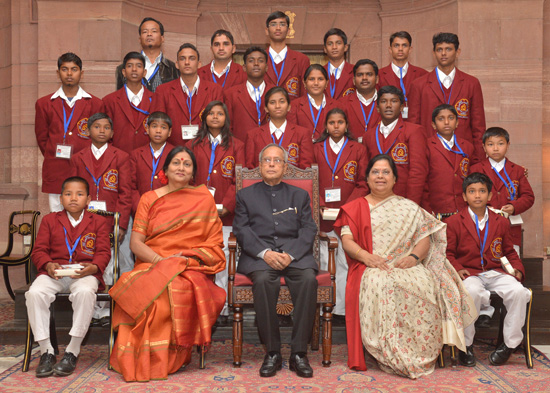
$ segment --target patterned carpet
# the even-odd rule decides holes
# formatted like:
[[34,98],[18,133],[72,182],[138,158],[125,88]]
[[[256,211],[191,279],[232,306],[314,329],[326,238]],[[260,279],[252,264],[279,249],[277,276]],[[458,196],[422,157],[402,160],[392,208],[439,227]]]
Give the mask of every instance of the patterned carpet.
[[[230,341],[214,343],[207,357],[207,368],[203,370],[198,369],[198,357],[194,357],[192,362],[187,368],[172,375],[165,381],[154,381],[147,383],[125,383],[120,375],[107,369],[107,346],[84,346],[75,374],[67,378],[53,377],[40,380],[39,389],[34,374],[39,355],[35,355],[28,373],[20,372],[21,362],[0,374],[0,391],[5,392],[39,391],[58,392],[198,392],[220,392],[231,393],[254,392],[327,392],[348,393],[371,392],[511,392],[548,392],[550,381],[550,361],[536,350],[534,358],[535,367],[531,370],[527,369],[521,351],[516,352],[505,367],[493,367],[488,364],[487,355],[494,348],[486,344],[476,345],[476,353],[479,359],[476,368],[457,367],[437,368],[432,375],[414,381],[387,374],[379,370],[372,359],[368,359],[367,372],[354,372],[348,369],[345,364],[347,351],[344,345],[333,346],[332,366],[328,368],[321,367],[322,354],[318,352],[309,354],[314,371],[314,379],[301,379],[289,371],[286,359],[281,370],[275,377],[266,379],[258,377],[258,370],[263,358],[263,348],[259,345],[245,344],[243,366],[239,369],[232,367],[232,349]],[[283,356],[288,357],[289,347],[283,347]]]

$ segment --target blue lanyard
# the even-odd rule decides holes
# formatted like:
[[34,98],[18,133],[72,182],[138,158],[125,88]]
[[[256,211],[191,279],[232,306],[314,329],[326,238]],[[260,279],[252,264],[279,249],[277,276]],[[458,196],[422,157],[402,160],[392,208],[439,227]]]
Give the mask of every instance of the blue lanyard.
[[323,108],[322,103],[318,111],[317,117],[314,116],[313,108],[309,94],[308,94],[307,98],[310,109],[311,116],[314,123],[313,135],[315,134],[317,125],[320,117],[321,111],[322,113]]
[[[282,143],[284,138],[284,132],[282,132],[281,137],[279,141],[278,146],[281,146]],[[273,141],[274,145],[275,144],[277,143],[274,136],[275,132],[273,132],[272,134],[271,132],[271,137]]]
[[488,235],[489,229],[489,220],[487,220],[485,227],[485,231],[483,243],[481,240],[478,217],[474,213],[475,217],[476,229],[477,233],[480,243],[480,250],[481,264],[482,268],[484,266],[484,262],[483,255]]
[[207,185],[208,187],[209,183],[215,159],[215,151],[218,145],[218,141],[217,140],[211,144],[211,153],[209,165],[207,181]]
[[147,77],[147,82],[150,83],[153,79],[158,71],[160,66],[160,64],[158,64],[153,73],[148,79]]
[[[132,103],[128,97],[128,93],[127,96],[129,102],[131,106],[132,107],[139,112],[145,114],[145,115],[149,115],[150,113],[148,111],[144,110],[141,109],[136,106]],[[126,84],[124,84],[124,86],[126,90],[127,93],[128,91],[128,89]],[[151,101],[151,96],[150,99]]]
[[335,67],[334,78],[334,84],[333,86],[331,77],[330,70],[331,65],[329,60],[328,65],[328,66],[327,66],[329,78],[329,88],[330,90],[331,98],[335,98],[334,97],[336,87],[336,83],[338,71],[339,70],[338,67]]
[[439,139],[442,141],[447,150],[453,153],[461,155],[464,157],[468,156],[463,152],[463,151],[458,144],[456,140],[456,135],[453,135],[454,143],[455,146],[457,147],[458,151],[454,151],[447,143],[444,138],[443,138],[438,134]]
[[85,168],[88,172],[92,178],[94,183],[96,186],[96,200],[99,200],[99,184],[101,180],[102,177],[100,176],[97,180],[91,172],[86,166]]
[[67,121],[66,114],[65,106],[62,99],[61,102],[63,110],[64,133],[63,140],[63,144],[65,144],[66,135],[71,121],[74,113],[75,106],[73,106],[69,119]]
[[325,139],[324,144],[324,151],[325,157],[327,164],[328,165],[332,172],[332,182],[334,182],[335,174],[336,169],[338,168],[338,164],[345,147],[346,146],[348,142],[348,138],[346,136],[345,139],[344,143],[339,152],[336,159],[334,167],[331,166],[328,156],[327,149],[327,139]]
[[257,88],[253,86],[254,91],[256,108],[258,117],[258,126],[261,126],[261,98],[260,89],[259,87]]
[[[227,80],[227,78],[230,67],[228,67],[225,73],[225,76],[224,81],[222,85],[222,89],[223,89]],[[216,77],[214,72],[211,72],[214,83],[217,83]]]
[[288,49],[286,55],[285,53],[285,57],[283,60],[281,69],[280,74],[277,72],[276,65],[270,52],[268,51],[272,64],[275,74],[277,78],[276,86],[279,86],[280,80],[282,76],[285,64],[287,53],[288,55]]
[[504,165],[503,170],[504,172],[508,181],[508,182],[503,178],[495,167],[492,167],[492,168],[502,182],[503,182],[507,189],[510,196],[511,200],[515,200],[516,198],[517,190],[514,184],[508,174]]
[[360,100],[359,103],[360,107],[362,111],[363,116],[365,123],[365,133],[367,130],[368,124],[370,121],[373,111],[375,104],[374,99],[371,104],[371,108],[369,113],[368,120],[366,117],[362,102]]
[[444,102],[445,100],[447,104],[450,104],[451,97],[454,84],[454,80],[453,78],[453,82],[451,85],[450,91],[448,99],[447,98],[442,84],[439,78],[439,75],[437,69],[435,72],[439,85],[444,97]]
[[398,67],[400,72],[400,85],[406,102],[408,101],[407,99],[405,86],[403,81],[403,77],[402,70],[403,72],[403,67]]
[[72,256],[80,240],[82,235],[79,236],[71,248],[68,238],[67,231],[65,227],[63,227],[65,234],[65,238],[66,244],[69,254],[69,264],[72,263]]
[[152,171],[150,185],[150,190],[153,190],[153,180],[157,170],[158,166],[159,163],[163,153],[164,147],[165,149],[166,144],[161,148],[161,152],[158,158],[156,159],[155,160],[154,151],[152,146],[150,143],[150,148],[152,156]]
[[189,123],[191,126],[192,118],[192,101],[193,91],[190,91],[188,87],[187,89],[189,93],[186,101],[187,103],[189,114]]
[[378,150],[380,154],[388,154],[388,153],[392,148],[396,142],[397,141],[397,137],[387,151],[383,152],[379,141],[379,132],[380,122],[377,126],[375,133]]

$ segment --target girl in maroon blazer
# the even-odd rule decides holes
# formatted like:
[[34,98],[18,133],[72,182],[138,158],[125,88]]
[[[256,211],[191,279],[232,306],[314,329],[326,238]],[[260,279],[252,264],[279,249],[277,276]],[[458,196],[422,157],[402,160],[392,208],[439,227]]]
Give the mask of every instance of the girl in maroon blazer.
[[266,105],[265,109],[270,120],[266,124],[247,133],[246,150],[246,166],[253,169],[259,165],[259,154],[264,147],[271,143],[277,144],[288,151],[288,159],[289,163],[303,169],[310,167],[313,160],[313,154],[312,133],[306,128],[299,126],[287,119],[287,115],[291,107],[289,96],[285,89],[278,87],[273,87],[266,94],[265,99]]
[[[320,138],[314,143],[314,159],[319,168],[320,209],[333,208],[338,208],[344,204],[367,194],[368,190],[365,179],[365,173],[367,165],[367,156],[365,146],[355,141],[347,126],[347,118],[343,110],[339,108],[333,108],[326,114],[325,129]],[[345,294],[347,271],[347,261],[339,239],[339,250],[336,254],[336,304],[334,310],[334,315],[345,315]],[[333,228],[334,220],[326,220],[321,218],[321,231],[326,232],[336,237]],[[323,245],[321,249],[321,258],[322,268],[326,269],[328,262],[328,255],[327,248]]]
[[335,100],[325,93],[326,88],[328,84],[328,74],[325,68],[319,64],[312,64],[307,69],[304,76],[304,85],[307,94],[295,100],[289,113],[288,118],[291,122],[308,129],[314,139],[319,138],[323,131],[326,115],[328,111],[337,106]]
[[[227,258],[229,258],[228,246],[227,241],[232,229],[235,205],[235,164],[244,164],[244,143],[233,137],[230,131],[230,125],[227,107],[220,101],[212,101],[206,107],[201,116],[202,123],[197,136],[186,144],[191,149],[195,155],[197,163],[197,169],[195,177],[195,185],[205,184],[211,192],[218,207],[219,215],[223,223],[224,249]],[[216,284],[227,291],[227,270],[216,274]],[[229,313],[225,307],[221,315],[226,317]]]

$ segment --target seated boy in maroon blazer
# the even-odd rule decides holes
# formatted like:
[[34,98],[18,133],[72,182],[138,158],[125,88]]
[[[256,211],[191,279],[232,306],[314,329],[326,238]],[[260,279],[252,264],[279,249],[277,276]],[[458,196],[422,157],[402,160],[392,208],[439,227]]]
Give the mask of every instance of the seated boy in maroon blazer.
[[172,123],[170,117],[163,112],[158,111],[152,113],[148,118],[146,128],[150,143],[146,145],[133,150],[130,156],[130,185],[132,196],[132,215],[136,212],[139,200],[144,193],[158,188],[163,186],[159,177],[159,173],[162,169],[167,156],[174,146],[167,141],[172,131]]
[[236,50],[233,36],[228,30],[219,29],[212,34],[211,41],[211,49],[214,59],[209,63],[199,68],[198,73],[199,77],[204,80],[215,83],[224,91],[234,86],[244,83],[246,80],[246,74],[241,66],[233,61],[233,55]]
[[[36,377],[46,377],[51,375],[66,376],[71,374],[75,369],[81,345],[89,327],[96,301],[96,291],[104,289],[103,273],[110,259],[109,229],[105,218],[85,211],[90,199],[89,186],[85,179],[78,177],[70,177],[63,182],[60,199],[64,210],[46,215],[41,222],[32,256],[32,260],[37,269],[38,275],[25,295],[29,321],[34,337],[39,344],[41,356],[36,372]],[[50,304],[54,301],[57,292],[71,291],[69,299],[72,303],[73,313],[73,324],[69,333],[71,340],[61,361],[56,364],[56,358],[50,339],[49,323],[50,319]],[[71,275],[59,275],[64,272]]]
[[104,97],[103,102],[105,106],[105,113],[113,120],[113,128],[118,131],[113,135],[112,145],[130,154],[132,150],[141,146],[148,144],[149,139],[146,133],[145,128],[146,121],[152,102],[153,93],[143,86],[142,81],[147,72],[145,65],[146,62],[144,56],[138,52],[129,52],[124,58],[123,62],[122,73],[126,81],[122,88]]
[[373,130],[366,133],[362,141],[367,149],[367,155],[368,159],[380,154],[387,154],[391,156],[398,169],[398,180],[393,189],[395,194],[409,199],[420,205],[422,200],[428,169],[426,151],[425,133],[422,126],[402,121],[401,113],[404,103],[404,96],[400,89],[393,86],[383,86],[378,93],[378,99],[375,104],[381,120]]
[[462,184],[469,172],[470,160],[474,151],[473,145],[460,137],[456,136],[454,132],[458,126],[459,121],[455,108],[448,104],[441,104],[434,109],[432,115],[432,126],[436,133],[427,140],[428,173],[422,203],[423,208],[434,215],[439,220],[444,221],[467,206],[462,195]]
[[324,52],[327,56],[328,60],[327,64],[324,66],[329,77],[328,92],[331,98],[338,99],[355,91],[353,79],[354,75],[353,70],[354,65],[344,59],[349,48],[347,36],[344,31],[338,28],[330,28],[324,36]]
[[[71,158],[73,169],[73,175],[83,177],[89,184],[93,184],[89,208],[94,209],[111,211],[120,213],[120,236],[118,240],[122,244],[129,223],[132,200],[130,186],[130,160],[128,154],[108,143],[113,136],[112,121],[105,113],[96,113],[89,118],[89,131],[92,143],[89,148],[82,150]],[[97,307],[93,318],[98,320],[103,318],[103,324],[107,324],[107,318],[109,314],[109,309],[105,303]],[[107,268],[104,279],[107,284],[112,284],[112,269]],[[109,219],[110,231],[113,227],[113,220]],[[120,259],[119,264],[121,268],[126,264]]]
[[[463,280],[464,287],[468,290],[478,311],[489,304],[490,291],[495,291],[502,299],[507,311],[503,327],[504,342],[488,356],[492,365],[501,365],[506,363],[515,348],[522,342],[523,336],[522,328],[525,322],[526,304],[530,298],[530,291],[521,284],[525,274],[523,265],[514,249],[510,234],[510,225],[507,219],[487,209],[487,203],[491,200],[492,181],[487,175],[474,171],[463,181],[463,197],[469,206],[447,220],[447,258]],[[475,324],[471,324],[464,330],[467,352],[459,351],[459,361],[463,366],[473,367],[476,363],[473,347],[475,332]]]

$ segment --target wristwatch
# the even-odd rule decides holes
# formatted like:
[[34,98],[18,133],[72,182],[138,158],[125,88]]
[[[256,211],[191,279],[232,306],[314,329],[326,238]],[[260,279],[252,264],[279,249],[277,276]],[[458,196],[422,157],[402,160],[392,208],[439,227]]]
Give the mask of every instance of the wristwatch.
[[416,259],[417,262],[420,258],[416,255],[412,253],[409,255],[411,256],[415,259]]

